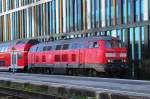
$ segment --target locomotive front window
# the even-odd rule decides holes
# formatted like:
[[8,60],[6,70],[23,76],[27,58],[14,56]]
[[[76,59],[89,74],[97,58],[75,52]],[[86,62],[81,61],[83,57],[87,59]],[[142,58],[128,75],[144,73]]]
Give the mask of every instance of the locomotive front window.
[[114,40],[112,41],[106,41],[105,43],[105,47],[108,48],[120,48],[121,46],[121,44],[119,40]]
[[99,48],[99,46],[98,42],[90,42],[89,47],[90,48]]

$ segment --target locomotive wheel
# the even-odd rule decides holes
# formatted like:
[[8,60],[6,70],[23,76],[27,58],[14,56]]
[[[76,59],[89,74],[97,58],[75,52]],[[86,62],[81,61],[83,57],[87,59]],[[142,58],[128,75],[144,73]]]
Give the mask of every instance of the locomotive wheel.
[[98,75],[97,71],[93,70],[92,71],[92,76],[95,77]]
[[50,69],[46,69],[45,72],[47,74],[51,74],[51,70]]
[[72,69],[68,69],[67,71],[67,75],[73,75],[73,70]]
[[87,72],[88,74],[86,75],[92,77],[93,76],[92,71],[94,70],[88,69]]
[[73,69],[72,74],[73,76],[77,76],[81,74],[80,73],[78,69]]
[[49,72],[50,75],[54,75],[55,73],[53,68],[51,68],[50,67]]
[[88,73],[87,76],[94,77],[98,76],[98,72],[93,69],[88,69],[87,72]]
[[33,71],[31,67],[28,71],[29,73],[33,73]]

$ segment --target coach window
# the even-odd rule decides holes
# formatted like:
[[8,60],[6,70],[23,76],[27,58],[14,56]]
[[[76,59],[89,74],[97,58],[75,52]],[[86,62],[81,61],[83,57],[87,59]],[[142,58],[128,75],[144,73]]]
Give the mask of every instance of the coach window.
[[98,48],[99,46],[98,42],[90,42],[89,44],[89,48]]
[[67,50],[69,48],[69,44],[64,44],[62,50]]
[[22,53],[20,51],[18,54],[18,59],[21,59],[22,57]]
[[7,48],[5,46],[4,51],[5,52],[7,52]]
[[5,51],[6,47],[3,47],[3,52],[7,52]]
[[3,51],[3,47],[1,47],[0,52],[2,52]]
[[33,47],[31,50],[31,52],[36,52],[36,47]]
[[1,52],[3,52],[3,47],[1,47]]
[[63,45],[56,45],[56,50],[61,50],[61,46]]
[[44,47],[42,46],[41,45],[38,49],[38,52],[42,52]]
[[32,52],[36,52],[36,48],[35,46],[32,50]]
[[31,47],[30,52],[33,52],[33,48],[32,49]]
[[38,47],[36,47],[36,52],[38,52]]
[[5,49],[3,46],[1,52],[4,52],[4,48]]
[[9,51],[8,50],[8,47],[5,47],[5,52]]

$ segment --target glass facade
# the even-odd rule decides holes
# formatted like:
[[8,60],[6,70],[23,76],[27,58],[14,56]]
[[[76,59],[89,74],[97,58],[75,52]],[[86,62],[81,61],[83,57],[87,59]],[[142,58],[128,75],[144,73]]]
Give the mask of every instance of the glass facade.
[[[82,31],[87,32],[87,30],[92,30],[97,29],[99,30],[95,31],[98,35],[111,35],[119,38],[123,42],[121,46],[125,45],[129,47],[129,56],[131,61],[138,60],[142,60],[144,56],[144,49],[145,51],[144,45],[148,43],[150,40],[147,40],[147,32],[149,35],[149,29],[150,21],[149,23],[150,13],[150,0],[0,0],[0,41],[6,41],[27,38],[46,36],[49,36],[55,34],[63,34]],[[145,21],[149,24],[144,24]]]

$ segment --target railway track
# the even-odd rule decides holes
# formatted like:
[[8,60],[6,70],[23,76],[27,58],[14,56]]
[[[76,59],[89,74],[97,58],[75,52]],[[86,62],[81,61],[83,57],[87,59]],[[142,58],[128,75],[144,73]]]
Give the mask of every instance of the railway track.
[[133,80],[117,79],[105,78],[87,77],[81,77],[69,76],[55,75],[51,75],[35,74],[17,73],[10,73],[0,72],[0,78],[1,80],[5,80],[20,81],[18,82],[23,81],[33,83],[37,83],[47,85],[53,84],[56,85],[70,87],[76,87],[93,90],[98,91],[106,91],[118,93],[131,94],[143,96],[150,96],[150,82],[148,81],[141,81]]

